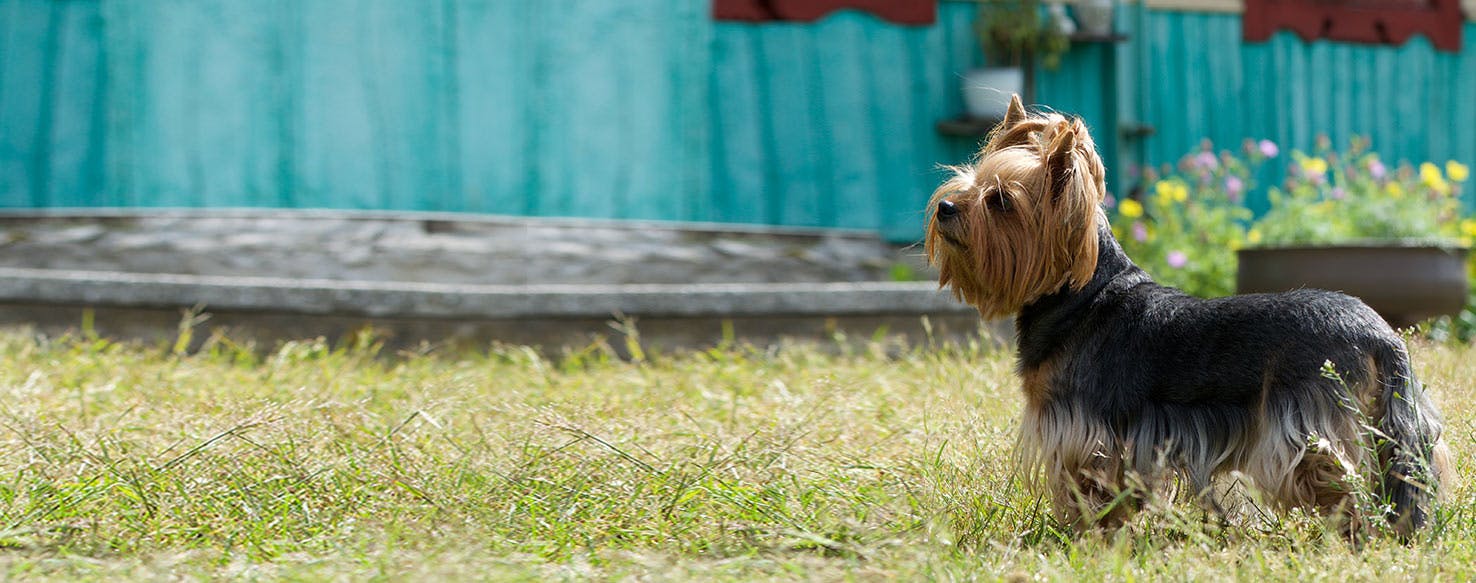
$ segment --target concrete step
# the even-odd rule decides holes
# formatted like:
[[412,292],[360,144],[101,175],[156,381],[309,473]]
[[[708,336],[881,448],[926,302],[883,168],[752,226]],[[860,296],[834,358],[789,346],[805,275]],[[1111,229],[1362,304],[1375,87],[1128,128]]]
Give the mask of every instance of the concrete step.
[[88,309],[101,333],[130,338],[169,339],[183,313],[195,310],[210,314],[208,328],[225,328],[232,337],[267,342],[321,336],[338,337],[365,326],[372,326],[401,346],[423,342],[505,341],[551,347],[585,344],[596,334],[627,333],[622,327],[634,322],[644,339],[669,348],[701,347],[728,335],[759,344],[787,338],[826,339],[842,333],[866,338],[880,331],[917,340],[927,337],[962,340],[981,331],[976,313],[930,283],[877,282],[575,285],[494,285],[348,281],[265,277],[158,274],[0,267],[0,323],[37,325],[53,334],[77,327]]
[[600,334],[626,334],[634,321],[643,339],[678,347],[705,346],[729,335],[760,343],[791,337],[829,339],[840,333],[869,337],[879,330],[913,339],[934,334],[962,338],[980,331],[976,314],[927,282],[886,282],[900,274],[927,277],[917,249],[899,250],[862,231],[731,225],[483,216],[462,214],[248,209],[122,210],[0,211],[0,323],[37,326],[51,334],[77,328],[86,312],[98,331],[122,337],[168,339],[176,333],[182,312],[199,309],[211,314],[204,327],[229,329],[231,336],[271,342],[317,336],[338,337],[370,324],[397,343],[494,340],[552,346],[579,345]]

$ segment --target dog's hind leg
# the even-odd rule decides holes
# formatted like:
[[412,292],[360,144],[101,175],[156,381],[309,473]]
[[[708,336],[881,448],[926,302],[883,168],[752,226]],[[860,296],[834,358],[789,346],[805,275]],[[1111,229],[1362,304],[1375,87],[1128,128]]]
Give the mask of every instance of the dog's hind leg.
[[1361,482],[1356,464],[1343,456],[1313,444],[1293,471],[1288,489],[1281,494],[1281,502],[1288,507],[1301,507],[1316,511],[1328,521],[1328,526],[1336,530],[1345,538],[1356,541],[1369,526],[1358,502],[1358,496],[1368,492],[1369,485]]
[[[1258,442],[1245,469],[1253,478],[1257,487],[1282,509],[1303,508],[1317,513],[1326,518],[1330,526],[1351,539],[1369,527],[1360,498],[1372,495],[1372,456],[1364,438],[1365,426],[1361,423],[1356,404],[1345,396],[1342,380],[1318,378],[1305,381],[1283,392],[1265,408]],[[1356,377],[1351,384],[1356,387],[1364,381]]]
[[1380,492],[1393,507],[1388,519],[1399,535],[1406,538],[1427,522],[1442,485],[1449,486],[1453,476],[1449,467],[1449,451],[1442,439],[1442,420],[1421,383],[1416,379],[1402,342],[1392,342],[1377,353],[1374,359],[1377,370],[1376,400],[1372,413],[1383,436],[1387,438],[1378,452],[1382,482]]

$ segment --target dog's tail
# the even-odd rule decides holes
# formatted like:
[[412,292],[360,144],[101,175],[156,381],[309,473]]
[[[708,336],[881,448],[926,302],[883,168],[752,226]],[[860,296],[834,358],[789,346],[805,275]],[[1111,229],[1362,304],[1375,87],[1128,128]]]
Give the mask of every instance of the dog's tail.
[[1396,532],[1406,537],[1425,524],[1442,479],[1450,479],[1448,453],[1441,439],[1442,423],[1439,414],[1413,373],[1407,351],[1402,343],[1388,345],[1375,356],[1381,393],[1381,414],[1377,416],[1377,427],[1383,435],[1377,438],[1383,497],[1392,507],[1388,517]]

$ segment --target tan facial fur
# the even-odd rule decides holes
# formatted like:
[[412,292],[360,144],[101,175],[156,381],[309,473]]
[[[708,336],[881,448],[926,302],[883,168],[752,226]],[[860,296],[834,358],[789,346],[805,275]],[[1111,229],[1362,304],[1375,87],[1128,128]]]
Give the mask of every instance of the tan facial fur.
[[[1027,114],[1016,96],[1005,121],[997,127],[973,163],[953,169],[955,174],[933,193],[925,247],[930,261],[940,269],[940,285],[950,287],[957,298],[975,306],[985,318],[1012,314],[1033,301],[1068,286],[1080,290],[1092,277],[1097,258],[1097,228],[1106,219],[1100,206],[1105,193],[1104,170],[1088,132],[1080,120],[1070,120],[1058,114]],[[940,217],[938,207],[944,200],[955,206],[957,215]]]

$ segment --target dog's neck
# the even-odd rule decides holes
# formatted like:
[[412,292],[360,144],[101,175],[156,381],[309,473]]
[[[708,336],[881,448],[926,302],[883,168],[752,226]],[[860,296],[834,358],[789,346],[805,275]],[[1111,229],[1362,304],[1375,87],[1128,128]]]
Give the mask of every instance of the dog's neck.
[[1093,303],[1107,287],[1115,282],[1119,285],[1136,285],[1140,281],[1151,281],[1147,274],[1133,263],[1116,240],[1106,222],[1102,221],[1098,229],[1098,260],[1092,279],[1079,290],[1072,291],[1068,285],[1053,294],[1041,298],[1025,306],[1017,315],[1015,323],[1020,362],[1024,369],[1029,370],[1045,362],[1057,351],[1063,348],[1062,343],[1070,337],[1071,329],[1081,325]]

